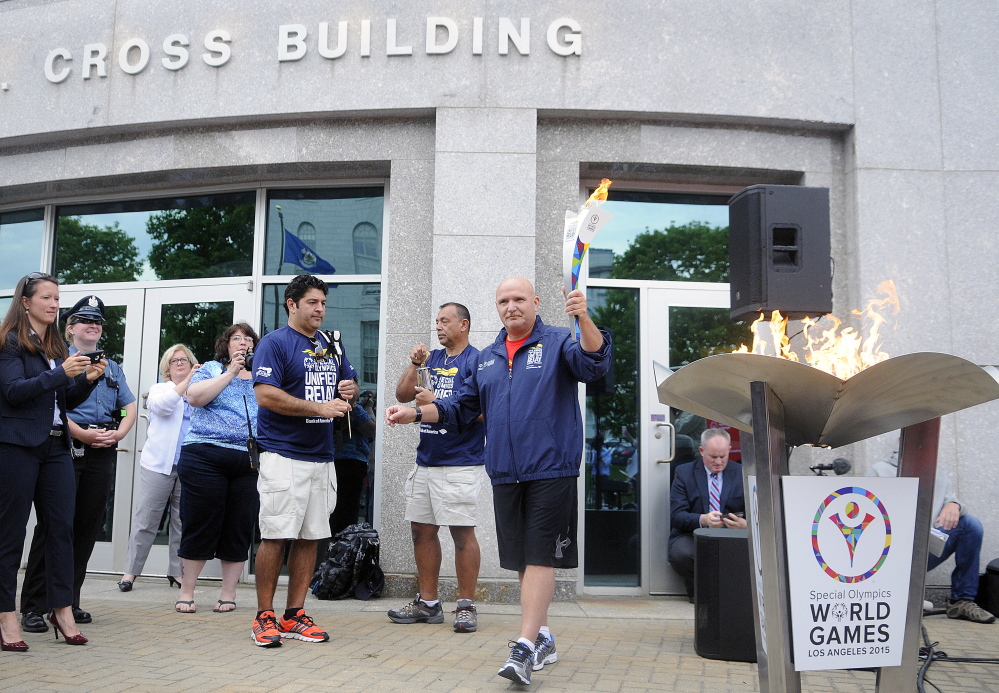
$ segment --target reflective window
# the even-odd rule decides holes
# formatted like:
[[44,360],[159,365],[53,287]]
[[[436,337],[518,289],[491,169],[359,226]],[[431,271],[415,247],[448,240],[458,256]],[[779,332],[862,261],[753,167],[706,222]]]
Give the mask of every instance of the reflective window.
[[174,344],[181,343],[189,347],[201,364],[213,359],[215,342],[224,330],[233,323],[234,306],[233,302],[204,302],[162,304],[158,354],[162,354],[167,347]]
[[586,385],[585,513],[585,561],[584,584],[607,586],[640,586],[640,513],[639,388],[638,367],[639,334],[637,289],[591,289],[589,304],[593,320],[611,333],[614,345],[612,367],[603,379]]
[[44,209],[34,209],[0,214],[0,251],[4,260],[0,263],[0,289],[13,289],[21,278],[30,272],[39,270],[44,236]]
[[288,190],[273,190],[268,195],[268,211],[264,273],[291,275],[307,272],[320,275],[339,274],[379,274],[381,270],[381,248],[384,190],[380,187]]
[[[322,330],[339,330],[347,358],[358,373],[358,381],[361,390],[377,390],[378,354],[377,350],[380,307],[380,288],[378,284],[343,284],[330,286],[327,301],[327,309]],[[261,336],[286,324],[287,316],[283,307],[284,285],[266,285],[264,289],[264,300]],[[374,347],[371,351],[372,338]]]
[[255,192],[245,192],[214,195],[64,206],[58,209],[54,270],[64,284],[249,276],[252,270]]
[[604,208],[614,216],[599,233],[589,251],[589,277],[594,278],[605,277],[623,279],[723,282],[728,281],[728,196],[617,191],[612,188]]

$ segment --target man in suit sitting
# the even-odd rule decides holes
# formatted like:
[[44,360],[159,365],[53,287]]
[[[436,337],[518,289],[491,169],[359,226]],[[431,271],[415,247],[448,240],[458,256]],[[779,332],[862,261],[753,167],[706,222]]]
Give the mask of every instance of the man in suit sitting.
[[695,545],[693,530],[700,528],[746,528],[742,471],[740,463],[729,462],[731,439],[726,430],[718,428],[707,428],[701,435],[699,451],[701,458],[677,467],[672,485],[670,503],[671,531],[668,543],[668,559],[673,568],[683,577],[689,598],[693,603],[694,583]]

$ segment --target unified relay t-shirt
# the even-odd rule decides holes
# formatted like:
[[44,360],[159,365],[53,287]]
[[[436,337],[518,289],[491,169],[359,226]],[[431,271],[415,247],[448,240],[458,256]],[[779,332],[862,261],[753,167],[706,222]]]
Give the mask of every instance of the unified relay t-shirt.
[[[344,354],[339,368],[333,350],[323,335],[317,332],[314,339],[318,341],[318,350],[309,338],[286,325],[264,336],[254,351],[254,383],[272,385],[297,398],[312,402],[325,402],[336,398],[338,380],[356,378],[356,372]],[[287,416],[272,411],[260,406],[256,426],[260,449],[294,459],[316,462],[332,462],[334,455],[333,418]]]
[[[420,441],[417,451],[417,464],[424,466],[467,466],[484,464],[484,426],[482,421],[476,421],[462,431],[456,426],[444,426],[434,423],[420,423]],[[437,349],[432,351],[426,365],[430,368],[431,381],[436,399],[444,399],[459,391],[465,380],[471,377],[477,367],[479,350],[468,344],[461,353],[455,356],[447,356],[446,349]]]

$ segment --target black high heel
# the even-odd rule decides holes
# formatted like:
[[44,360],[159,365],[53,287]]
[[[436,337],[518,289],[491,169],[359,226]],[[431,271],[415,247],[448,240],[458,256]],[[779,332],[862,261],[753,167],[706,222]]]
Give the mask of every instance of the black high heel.
[[[80,633],[74,636],[68,636],[62,631],[63,638],[66,643],[72,645],[84,645],[90,641]],[[47,620],[52,624],[54,630],[55,638],[58,640],[60,634],[61,628],[54,613],[54,610],[50,610],[47,616]]]
[[179,588],[181,587],[181,583],[172,576],[167,575],[168,583],[171,587],[175,587]]

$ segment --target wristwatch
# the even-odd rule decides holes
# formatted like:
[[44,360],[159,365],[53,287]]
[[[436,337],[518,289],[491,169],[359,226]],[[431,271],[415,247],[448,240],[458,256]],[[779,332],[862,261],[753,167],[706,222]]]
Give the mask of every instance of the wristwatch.
[[414,423],[420,423],[422,420],[422,409],[418,406],[414,407],[415,413],[415,418]]

